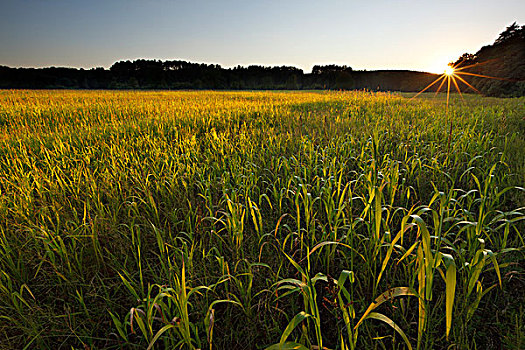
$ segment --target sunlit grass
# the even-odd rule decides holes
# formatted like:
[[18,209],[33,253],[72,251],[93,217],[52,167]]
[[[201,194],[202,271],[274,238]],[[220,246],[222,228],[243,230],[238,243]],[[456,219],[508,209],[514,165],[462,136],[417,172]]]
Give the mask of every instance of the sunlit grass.
[[[70,348],[246,348],[290,346],[309,348],[347,349],[380,347],[447,348],[482,348],[489,339],[517,339],[523,333],[522,314],[523,261],[524,173],[524,99],[488,99],[471,95],[451,94],[447,120],[445,98],[413,99],[386,93],[348,92],[202,92],[0,91],[0,343],[7,348]],[[487,323],[496,326],[501,334],[487,333]]]

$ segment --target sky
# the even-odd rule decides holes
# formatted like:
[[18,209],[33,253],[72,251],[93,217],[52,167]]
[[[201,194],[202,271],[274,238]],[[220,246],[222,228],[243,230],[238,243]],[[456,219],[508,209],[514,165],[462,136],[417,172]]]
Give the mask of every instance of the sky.
[[108,68],[116,61],[141,58],[166,60],[181,59],[193,62],[219,64],[226,68],[241,65],[292,65],[309,72],[314,64],[339,64],[362,70],[389,69],[406,69],[441,73],[448,62],[453,61],[465,52],[474,53],[484,45],[491,44],[506,27],[515,21],[521,25],[525,24],[525,0],[450,0],[412,0],[348,0],[344,1],[328,0],[142,0],[0,0],[0,65],[15,67],[34,67],[57,66],[90,68],[102,66]]

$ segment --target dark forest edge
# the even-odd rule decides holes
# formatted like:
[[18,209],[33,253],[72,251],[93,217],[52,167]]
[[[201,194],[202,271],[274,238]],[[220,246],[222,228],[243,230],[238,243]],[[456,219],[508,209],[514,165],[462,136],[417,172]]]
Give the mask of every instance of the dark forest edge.
[[[51,67],[45,68],[13,68],[0,65],[0,88],[31,89],[174,89],[264,90],[363,89],[375,91],[391,91],[414,92],[420,91],[437,78],[436,74],[406,70],[391,70],[357,71],[347,66],[334,65],[314,66],[311,73],[305,73],[301,69],[290,66],[280,66],[268,67],[255,65],[244,67],[224,68],[216,64],[193,63],[182,60],[163,61],[138,59],[133,61],[120,61],[115,63],[108,69],[100,67],[87,70],[83,69]],[[478,78],[473,76],[466,80],[484,95],[503,97],[525,96],[525,34],[525,27],[513,23],[504,30],[492,45],[484,46],[475,54],[464,53],[454,64],[461,66],[472,65],[466,72],[496,77],[499,79]],[[465,85],[461,89],[465,92],[474,92]],[[427,91],[435,91],[438,86],[434,86]]]
[[224,68],[219,65],[194,63],[180,60],[168,61],[138,59],[134,61],[122,61],[114,63],[109,70],[102,68],[94,68],[89,70],[70,68],[18,68],[0,67],[0,88],[32,88],[45,89],[50,88],[87,89],[195,89],[254,90],[297,90],[328,89],[354,89],[418,91],[438,76],[434,74],[410,71],[353,71],[351,67],[333,65],[323,66],[315,66],[312,73],[306,74],[300,69],[288,66],[272,67],[256,66]]

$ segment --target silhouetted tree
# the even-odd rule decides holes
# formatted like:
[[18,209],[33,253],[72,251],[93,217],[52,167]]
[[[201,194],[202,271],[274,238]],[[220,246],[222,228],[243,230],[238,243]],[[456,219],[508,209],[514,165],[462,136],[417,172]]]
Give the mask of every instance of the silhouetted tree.
[[450,65],[457,68],[462,67],[463,67],[477,63],[476,56],[472,54],[468,53],[465,53],[457,59],[455,62],[452,62],[448,65]]
[[500,44],[505,42],[511,39],[519,37],[524,37],[525,33],[525,25],[520,27],[517,23],[518,22],[514,22],[503,31],[496,40],[494,44]]

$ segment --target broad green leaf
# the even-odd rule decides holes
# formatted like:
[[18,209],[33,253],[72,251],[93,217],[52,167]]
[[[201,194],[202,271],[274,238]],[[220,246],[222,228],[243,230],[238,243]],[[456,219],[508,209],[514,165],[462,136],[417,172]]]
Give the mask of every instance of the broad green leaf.
[[402,219],[401,228],[397,235],[395,237],[391,242],[389,248],[383,261],[383,263],[376,282],[376,286],[378,285],[383,273],[385,270],[387,266],[389,260],[392,254],[394,247],[398,240],[402,239],[402,238],[404,234],[408,229],[414,225],[415,224],[410,224],[406,227],[406,223],[409,217],[409,214]]
[[419,215],[411,215],[411,216],[419,227],[421,234],[421,239],[423,247],[425,266],[426,283],[425,292],[425,296],[426,300],[431,300],[432,287],[433,275],[432,271],[434,262],[433,256],[431,251],[430,234],[425,223]]
[[120,336],[126,341],[128,341],[127,336],[124,331],[122,324],[118,318],[112,313],[109,311],[108,311],[115,325]]
[[373,312],[368,315],[368,318],[371,318],[379,320],[384,322],[394,329],[403,339],[407,345],[408,349],[412,350],[412,347],[407,337],[401,328],[392,320],[386,316],[380,313]]
[[374,301],[367,309],[363,315],[354,328],[356,330],[359,326],[367,317],[373,310],[386,301],[387,301],[399,296],[418,296],[410,287],[396,287],[388,290],[384,292],[378,297]]
[[303,311],[302,311],[297,314],[294,317],[289,323],[286,328],[282,333],[279,345],[284,345],[288,337],[296,327],[306,319],[312,316],[308,314]]
[[309,350],[306,346],[293,342],[287,342],[283,344],[277,343],[265,348],[265,350]]
[[454,301],[455,296],[456,280],[456,265],[452,256],[448,254],[442,254],[444,263],[447,269],[446,270],[446,337],[448,341],[448,339],[451,327],[452,321],[452,317]]
[[496,258],[495,254],[491,251],[490,250],[486,250],[487,254],[492,262],[494,266],[494,268],[498,277],[500,288],[502,288],[502,282],[500,270],[499,265]]
[[349,283],[354,283],[355,280],[354,273],[353,271],[344,270],[342,271],[341,271],[340,275],[337,281],[338,286],[343,286],[347,279],[351,282]]
[[154,344],[163,333],[172,328],[174,328],[177,326],[170,324],[168,324],[160,329],[156,334],[148,346],[147,350],[149,350],[152,348]]

